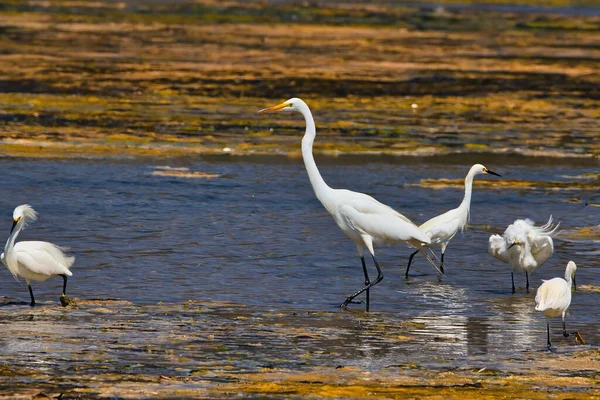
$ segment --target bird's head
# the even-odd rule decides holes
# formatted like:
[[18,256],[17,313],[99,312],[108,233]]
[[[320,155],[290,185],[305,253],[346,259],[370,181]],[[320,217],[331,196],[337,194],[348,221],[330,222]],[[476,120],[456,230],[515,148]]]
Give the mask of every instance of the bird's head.
[[307,107],[305,102],[298,98],[292,98],[280,104],[272,107],[263,109],[258,111],[258,113],[267,113],[281,111],[301,111]]
[[569,261],[566,268],[565,276],[565,280],[569,281],[571,279],[573,283],[574,289],[575,290],[576,290],[576,286],[575,275],[577,268],[576,264],[572,261]]
[[508,248],[507,249],[507,250],[513,248],[511,247],[519,246],[523,246],[525,243],[525,239],[523,238],[516,237],[514,238],[513,238],[512,242]]
[[476,164],[472,166],[472,171],[473,171],[475,175],[480,174],[489,174],[501,177],[501,175],[497,173],[486,168],[484,165],[480,164]]
[[33,221],[37,219],[37,214],[35,210],[28,204],[24,204],[16,207],[13,213],[13,224],[11,230],[11,234],[17,224],[22,221],[23,224],[27,224],[28,222]]

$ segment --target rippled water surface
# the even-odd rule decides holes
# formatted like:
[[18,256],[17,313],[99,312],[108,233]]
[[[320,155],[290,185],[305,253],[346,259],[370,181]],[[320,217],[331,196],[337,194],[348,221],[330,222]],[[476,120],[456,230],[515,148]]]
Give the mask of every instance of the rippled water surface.
[[[0,160],[4,175],[0,212],[7,238],[14,206],[29,202],[41,217],[21,233],[20,240],[44,239],[69,248],[77,258],[67,292],[82,304],[99,298],[127,300],[133,304],[116,316],[61,309],[58,302],[62,281],[58,279],[32,284],[40,306],[30,311],[27,288],[4,270],[0,286],[4,331],[37,329],[57,333],[63,328],[82,340],[106,340],[122,319],[129,329],[141,327],[126,339],[137,346],[148,341],[159,345],[167,332],[177,338],[204,329],[224,329],[223,346],[237,346],[243,365],[261,366],[277,353],[290,362],[304,364],[307,360],[292,355],[303,335],[294,336],[295,343],[269,341],[268,334],[254,323],[314,331],[307,345],[314,351],[327,351],[308,362],[316,365],[337,363],[378,369],[402,361],[458,364],[486,359],[485,365],[516,359],[523,361],[545,346],[545,319],[533,310],[534,293],[541,279],[562,276],[568,259],[578,262],[578,285],[599,285],[598,239],[577,239],[568,233],[599,224],[598,192],[590,190],[488,189],[477,186],[479,180],[502,179],[490,176],[476,178],[471,210],[471,226],[453,239],[446,252],[447,275],[440,278],[424,259],[416,256],[409,281],[402,276],[410,251],[405,244],[375,249],[386,278],[371,291],[372,312],[366,316],[363,305],[353,305],[350,312],[338,311],[338,304],[364,283],[355,245],[343,235],[312,192],[301,160],[282,158],[218,158],[169,160],[168,166],[221,175],[210,180],[152,175],[165,161],[46,161]],[[596,161],[538,160],[484,156],[480,159],[380,159],[355,156],[336,159],[318,159],[324,179],[332,186],[366,192],[387,203],[419,223],[459,204],[463,196],[463,188],[432,189],[413,185],[425,178],[463,178],[472,163],[480,161],[507,178],[540,181],[568,181],[599,169]],[[555,255],[531,276],[532,294],[524,293],[525,276],[515,275],[518,291],[512,295],[509,268],[487,254],[487,239],[518,218],[528,217],[542,224],[551,213],[565,231],[555,239]],[[567,326],[580,331],[593,347],[600,342],[598,293],[583,290],[574,295]],[[557,320],[555,342],[565,350],[577,347],[573,340],[561,338]],[[18,338],[3,349],[24,362]],[[147,357],[135,352],[125,357],[121,348],[119,363],[127,364]],[[390,334],[414,337],[410,342],[385,342]],[[191,312],[182,304],[213,305],[201,312]],[[263,340],[273,346],[248,350],[248,343]],[[37,319],[53,326],[43,328],[29,321]],[[238,315],[250,322],[239,325]],[[222,309],[214,304],[236,304]]]

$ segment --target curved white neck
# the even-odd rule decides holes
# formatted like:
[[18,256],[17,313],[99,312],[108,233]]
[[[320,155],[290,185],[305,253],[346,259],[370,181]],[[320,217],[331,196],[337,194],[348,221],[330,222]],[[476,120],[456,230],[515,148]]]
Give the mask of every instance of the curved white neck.
[[472,168],[467,175],[465,179],[464,188],[465,186],[465,192],[464,197],[459,207],[461,209],[466,213],[466,219],[465,224],[470,218],[470,207],[472,190],[472,186],[475,173]]
[[570,288],[572,287],[573,283],[572,274],[573,276],[571,269],[567,268],[567,269],[565,272],[565,276],[564,278],[567,282]]
[[17,275],[16,253],[14,251],[14,244],[17,237],[24,225],[25,220],[21,219],[16,225],[9,237],[6,243],[4,251],[4,260],[6,265],[15,278]]
[[318,169],[313,156],[313,144],[316,134],[316,130],[314,120],[308,106],[304,105],[299,110],[305,118],[306,126],[306,131],[302,141],[302,154],[305,166],[313,189],[318,199],[323,203],[325,198],[324,195],[331,189],[324,181]]

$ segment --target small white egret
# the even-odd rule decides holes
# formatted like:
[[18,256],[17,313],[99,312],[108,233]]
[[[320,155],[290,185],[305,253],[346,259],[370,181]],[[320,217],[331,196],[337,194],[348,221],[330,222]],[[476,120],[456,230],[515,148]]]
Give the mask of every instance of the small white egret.
[[498,235],[494,235],[490,236],[488,250],[490,255],[509,264],[511,268],[512,288],[512,293],[515,293],[514,276],[514,271],[525,271],[526,277],[526,290],[529,294],[529,283],[528,274],[532,273],[552,256],[554,249],[552,237],[560,224],[553,226],[552,221],[552,215],[549,220],[545,225],[538,227],[534,226],[534,222],[528,218],[524,220],[520,219],[509,225],[502,236]]
[[[441,258],[440,271],[444,273],[444,256],[446,248],[449,242],[456,234],[459,230],[463,230],[467,223],[470,217],[470,206],[473,180],[476,175],[481,174],[489,174],[497,176],[502,176],[497,173],[489,170],[484,166],[480,164],[475,164],[470,169],[465,179],[465,192],[464,197],[461,203],[457,208],[450,210],[427,221],[418,227],[427,233],[431,240],[431,244],[426,247],[441,247]],[[406,270],[405,276],[407,279],[413,257],[420,251],[418,250],[413,253],[410,256]]]
[[[431,242],[428,236],[407,218],[390,207],[379,202],[372,197],[365,194],[342,189],[334,189],[328,186],[323,179],[314,160],[312,152],[316,131],[315,124],[309,108],[303,100],[296,98],[292,98],[278,105],[258,112],[296,111],[302,114],[306,123],[306,130],[302,142],[302,153],[305,166],[313,189],[317,197],[330,214],[341,229],[355,244],[360,255],[365,279],[365,286],[361,289],[347,298],[339,307],[344,308],[357,296],[366,291],[366,309],[369,310],[369,289],[383,279],[383,274],[374,253],[373,246],[385,243],[407,242],[413,246],[419,248]],[[369,251],[372,257],[378,273],[377,277],[372,283],[368,275],[364,257],[364,249],[365,245]]]
[[13,223],[10,235],[6,243],[4,251],[0,256],[1,261],[9,270],[15,278],[23,277],[28,285],[31,298],[30,307],[36,306],[34,296],[30,282],[35,281],[42,282],[54,276],[60,275],[63,279],[63,291],[60,299],[63,306],[75,303],[66,296],[67,277],[72,275],[70,268],[76,258],[64,255],[63,249],[49,242],[37,241],[21,241],[15,244],[17,236],[26,224],[37,219],[37,214],[31,206],[26,204],[16,207],[13,213]]
[[547,345],[549,350],[551,348],[550,331],[550,318],[562,317],[563,329],[563,336],[567,337],[573,334],[577,340],[585,344],[585,342],[578,332],[566,333],[565,316],[570,305],[571,301],[571,287],[574,286],[576,290],[575,277],[576,265],[573,261],[569,261],[566,268],[564,279],[559,277],[548,280],[543,280],[543,284],[538,288],[535,300],[536,305],[535,310],[542,312],[546,318],[547,322]]

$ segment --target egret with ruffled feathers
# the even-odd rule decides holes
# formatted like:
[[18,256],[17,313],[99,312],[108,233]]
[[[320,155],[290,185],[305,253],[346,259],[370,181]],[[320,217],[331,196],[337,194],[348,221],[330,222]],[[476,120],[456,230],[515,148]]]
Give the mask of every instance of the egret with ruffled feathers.
[[489,239],[488,250],[490,255],[510,265],[511,269],[512,287],[512,293],[516,293],[514,281],[514,271],[524,271],[526,275],[526,290],[529,294],[529,274],[533,272],[547,261],[552,256],[554,249],[553,241],[552,237],[560,224],[554,226],[552,222],[552,215],[545,225],[537,227],[531,219],[520,219],[508,226],[502,236],[498,235],[492,235]]

